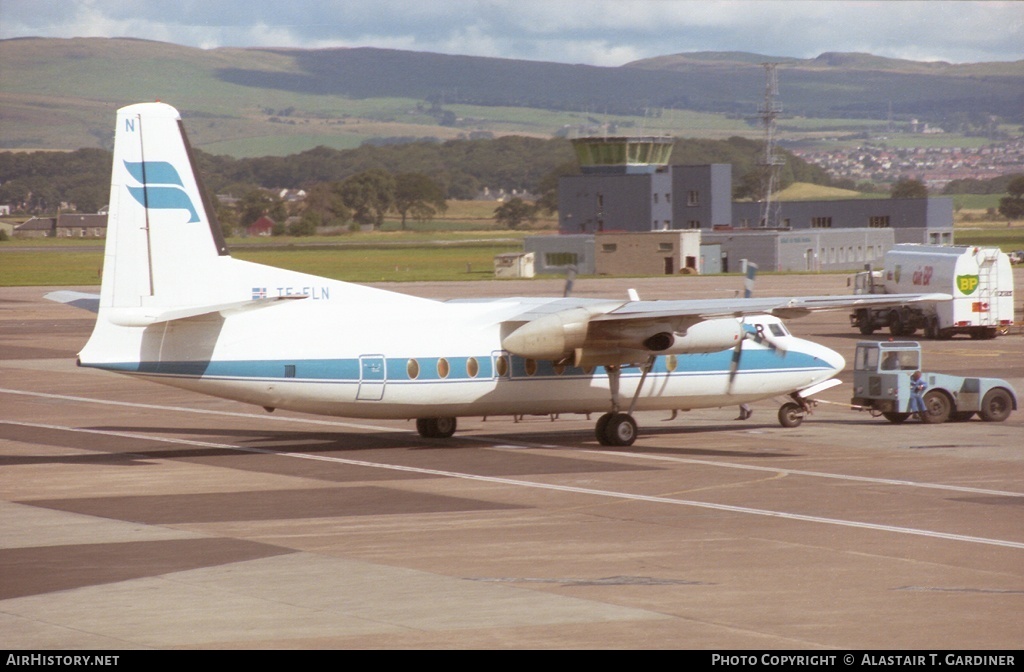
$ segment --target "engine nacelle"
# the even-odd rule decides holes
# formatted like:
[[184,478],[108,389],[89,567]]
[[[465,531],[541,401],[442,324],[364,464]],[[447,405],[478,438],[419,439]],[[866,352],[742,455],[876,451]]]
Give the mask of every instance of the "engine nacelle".
[[[656,352],[664,354],[694,354],[718,352],[727,349],[733,348],[744,336],[744,331],[740,322],[734,318],[722,318],[703,321],[689,327],[684,334],[674,333],[671,345]],[[663,334],[656,334],[652,339],[656,338],[660,339]],[[657,340],[655,344],[661,344],[663,340]]]
[[581,349],[614,351],[625,350],[663,354],[710,353],[732,348],[744,337],[743,327],[736,318],[724,318],[701,321],[691,326],[684,332],[675,332],[669,324],[652,325],[628,320],[591,323],[596,311],[576,308],[539,317],[522,325],[502,340],[504,349],[521,357],[544,360],[561,360]]
[[583,346],[586,338],[589,321],[592,316],[591,311],[581,308],[562,311],[534,319],[522,325],[502,340],[502,347],[510,352],[525,358],[555,360],[561,359]]

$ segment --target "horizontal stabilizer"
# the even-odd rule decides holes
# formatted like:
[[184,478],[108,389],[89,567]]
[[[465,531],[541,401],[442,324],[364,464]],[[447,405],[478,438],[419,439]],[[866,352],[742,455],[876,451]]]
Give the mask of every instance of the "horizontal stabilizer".
[[143,327],[161,323],[203,316],[218,313],[222,315],[267,307],[285,301],[309,298],[304,295],[273,297],[237,302],[212,305],[172,309],[118,308],[110,310],[107,314],[109,320],[116,325],[130,327]]
[[45,294],[44,297],[48,300],[68,305],[95,313],[99,312],[100,295],[74,291],[70,290],[59,290]]

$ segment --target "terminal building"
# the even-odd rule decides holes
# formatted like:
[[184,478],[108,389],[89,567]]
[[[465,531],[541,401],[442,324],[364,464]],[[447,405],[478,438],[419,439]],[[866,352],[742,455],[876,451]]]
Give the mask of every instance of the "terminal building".
[[582,274],[718,273],[739,271],[741,258],[757,263],[762,270],[793,271],[861,270],[865,263],[877,262],[896,243],[952,244],[953,240],[953,207],[951,198],[790,201],[782,202],[779,226],[768,228],[761,219],[761,203],[732,201],[732,170],[729,164],[670,165],[673,138],[648,136],[576,139],[573,144],[582,174],[562,177],[559,184],[559,235],[526,238],[526,251],[535,253],[537,273],[563,273],[572,265]]

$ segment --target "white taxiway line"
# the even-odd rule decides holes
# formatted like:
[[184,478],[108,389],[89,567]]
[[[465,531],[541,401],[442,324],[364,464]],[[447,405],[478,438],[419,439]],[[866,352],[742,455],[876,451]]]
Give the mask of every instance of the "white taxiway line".
[[601,497],[699,508],[792,520],[879,531],[1024,550],[1024,542],[1018,542],[886,525],[704,502],[529,481],[407,466],[328,456],[245,447],[228,444],[163,437],[157,437],[128,432],[69,427],[58,425],[2,420],[0,424],[128,438],[139,440],[190,446],[207,447],[297,459],[309,460],[459,479]]
[[[631,452],[574,448],[573,451],[603,456],[612,456],[644,460],[664,461],[714,467],[756,471],[861,482],[952,491],[965,493],[1012,497],[1024,497],[1024,493],[1017,492],[903,480],[791,469],[782,467],[759,466],[734,463]],[[214,410],[118,401],[66,395],[0,388],[0,393],[118,406],[264,420],[339,427],[386,432],[402,431],[391,427],[302,417],[296,417]],[[550,450],[565,450],[567,446],[514,440],[501,444],[495,444],[478,437],[462,436],[453,439],[483,444],[493,449],[516,450],[526,448]],[[196,445],[216,445],[220,444],[204,444],[200,442]],[[188,443],[185,439],[179,443]]]

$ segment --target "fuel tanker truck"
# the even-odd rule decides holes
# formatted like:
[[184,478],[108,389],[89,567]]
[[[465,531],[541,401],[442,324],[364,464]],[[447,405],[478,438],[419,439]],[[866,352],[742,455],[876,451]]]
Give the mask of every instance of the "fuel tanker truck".
[[948,339],[960,333],[974,338],[992,338],[1008,329],[1014,322],[1013,277],[1009,257],[997,248],[898,244],[884,255],[884,270],[873,270],[869,267],[853,276],[854,294],[881,294],[939,292],[952,294],[953,300],[925,305],[858,309],[850,315],[851,324],[866,336],[887,326],[893,337],[912,336],[920,329],[926,338]]

